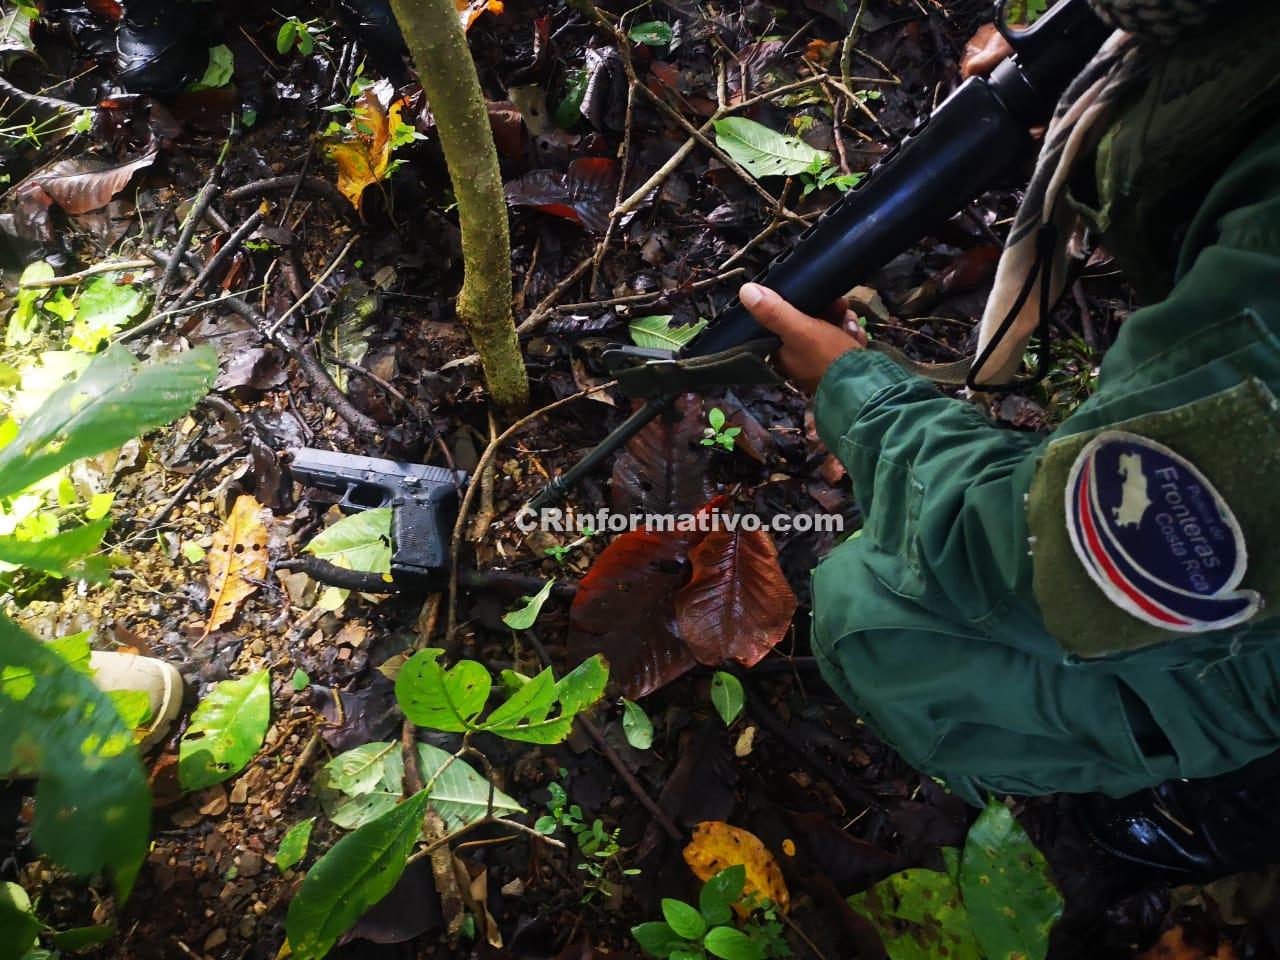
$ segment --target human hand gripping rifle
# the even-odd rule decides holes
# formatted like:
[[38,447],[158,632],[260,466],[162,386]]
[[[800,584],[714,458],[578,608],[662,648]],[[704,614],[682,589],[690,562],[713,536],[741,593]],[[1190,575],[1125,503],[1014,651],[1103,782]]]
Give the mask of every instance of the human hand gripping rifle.
[[[829,209],[755,280],[807,314],[818,315],[856,283],[917,242],[925,233],[1015,172],[1037,149],[1029,130],[1047,121],[1069,83],[1093,58],[1110,32],[1083,0],[1059,0],[1035,25],[1023,30],[1011,30],[998,7],[996,24],[1015,52],[988,76],[968,79],[855,187]],[[779,380],[765,359],[781,342],[766,333],[737,301],[678,352],[619,346],[603,356],[622,389],[646,402],[573,467],[551,481],[528,505],[534,511],[559,503],[585,476],[610,458],[636,433],[671,406],[676,396],[722,386],[771,383]]]
[[[855,187],[833,206],[756,279],[808,314],[819,314],[849,288],[919,240],[927,231],[1015,172],[1037,149],[1029,130],[1046,121],[1068,84],[1096,54],[1109,32],[1084,0],[1059,0],[1033,27],[1015,32],[997,15],[997,24],[1015,52],[986,78],[972,78],[966,82]],[[646,402],[580,461],[546,486],[527,506],[535,511],[558,503],[575,486],[685,392],[732,385],[771,383],[779,379],[765,360],[781,343],[761,329],[741,304],[735,303],[678,353],[624,346],[606,352],[605,359],[623,389]],[[451,530],[465,473],[304,448],[290,451],[289,462],[295,478],[305,484],[342,493],[341,505],[347,510],[392,507],[392,573],[422,576],[444,571],[449,563],[446,531]],[[369,578],[337,567],[318,571],[309,557],[307,571],[337,585],[365,589]]]

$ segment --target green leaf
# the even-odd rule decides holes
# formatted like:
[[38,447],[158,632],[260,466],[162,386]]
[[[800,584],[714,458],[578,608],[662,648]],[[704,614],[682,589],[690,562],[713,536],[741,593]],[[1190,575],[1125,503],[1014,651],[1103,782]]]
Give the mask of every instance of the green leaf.
[[396,680],[395,690],[398,703],[407,718],[415,724],[449,732],[463,732],[472,729],[489,696],[492,682],[489,673],[483,665],[474,661],[461,661],[447,672],[437,661],[444,651],[440,649],[425,649],[414,654],[401,668]]
[[333,758],[324,765],[328,785],[348,795],[357,796],[371,792],[384,778],[386,771],[385,758],[399,749],[399,744],[394,742],[376,742],[362,745],[347,751]]
[[290,904],[286,921],[286,932],[295,960],[319,960],[326,955],[343,933],[370,908],[390,892],[402,874],[408,857],[419,836],[428,801],[426,791],[421,792],[339,840],[309,871],[298,894]]
[[[540,744],[559,743],[569,736],[575,715],[601,699],[608,680],[608,668],[602,656],[596,655],[585,661],[554,685],[554,701],[560,705],[556,715],[549,718],[545,693],[538,692],[527,697],[518,708],[509,707],[510,701],[497,709],[479,728],[507,739]],[[535,683],[550,683],[550,668],[533,679],[516,696],[524,695]]]
[[550,596],[551,590],[555,582],[555,578],[551,578],[536,595],[522,597],[524,602],[522,606],[503,615],[502,620],[509,627],[516,630],[526,630],[532,627],[536,620],[542,607]]
[[50,938],[54,946],[61,950],[74,952],[84,950],[104,944],[116,935],[116,928],[108,925],[101,926],[84,926],[51,933]]
[[726,417],[722,409],[714,407],[708,412],[708,422],[714,431],[719,432],[724,426],[726,421]]
[[49,293],[49,288],[23,288],[21,284],[51,279],[56,275],[52,266],[41,259],[27,266],[20,277],[16,305],[8,320],[4,342],[5,346],[22,346],[31,342],[35,333],[39,302]]
[[283,873],[297,864],[306,856],[312,831],[315,823],[315,816],[299,822],[289,829],[281,840],[276,856],[276,866]]
[[[419,744],[420,767],[424,783],[430,783],[443,766],[443,770],[430,789],[430,807],[442,816],[447,831],[453,832],[488,815],[491,785],[481,774],[468,764],[437,747],[427,744]],[[493,788],[493,811],[500,816],[524,812],[525,808],[503,791]]]
[[677,934],[665,923],[655,921],[640,924],[631,928],[632,935],[644,951],[654,957],[663,958],[669,957],[676,948],[688,946],[687,942]]
[[304,690],[309,686],[311,681],[309,676],[305,671],[300,668],[296,668],[291,679],[291,686],[296,691],[300,691]]
[[726,726],[731,726],[743,709],[745,702],[745,693],[741,682],[731,674],[723,671],[718,671],[714,674],[711,686],[711,700]]
[[276,48],[278,53],[283,55],[289,52],[294,46],[297,35],[297,26],[295,21],[291,20],[286,20],[281,26],[277,34],[276,41]]
[[585,69],[573,69],[566,72],[564,96],[554,111],[553,118],[555,122],[561,129],[570,130],[582,119],[581,110],[590,76]]
[[1047,863],[1010,811],[1000,803],[989,804],[969,831],[960,865],[960,891],[970,917],[973,931],[984,955],[992,960],[1043,960],[1047,952],[1050,931],[1063,912],[1063,900],[1052,880]]
[[628,32],[628,37],[634,42],[656,47],[664,47],[669,45],[673,38],[673,29],[670,24],[659,21],[652,21],[634,25]]
[[42,926],[32,912],[30,900],[24,889],[16,883],[5,882],[0,884],[0,960],[21,960],[35,943]]
[[122,723],[131,730],[136,730],[149,722],[151,718],[151,704],[149,694],[143,690],[134,690],[118,689],[107,692],[121,718]]
[[701,319],[695,323],[677,327],[671,326],[675,315],[654,315],[633,320],[628,326],[629,334],[636,345],[643,348],[677,350],[684,346],[697,336],[707,325],[707,320]]
[[[392,509],[388,507],[361,511],[339,519],[319,534],[305,547],[304,551],[343,568],[379,574],[390,582],[392,553],[391,539]],[[320,605],[327,609],[337,609],[351,591],[330,587]]]
[[185,559],[191,563],[197,563],[203,560],[206,556],[206,550],[198,544],[192,541],[187,541],[182,544],[181,551]]
[[878,929],[891,960],[981,960],[983,955],[973,934],[969,915],[961,901],[958,887],[946,873],[923,869],[912,869],[892,875],[866,891],[848,898],[849,905]]
[[185,790],[199,790],[228,779],[244,768],[254,757],[262,745],[270,719],[270,674],[265,669],[238,680],[229,680],[218,683],[193,713],[190,724],[179,745],[179,780]]
[[755,943],[744,933],[732,927],[720,926],[711,930],[703,941],[703,945],[710,954],[723,960],[765,960],[764,950]]
[[622,727],[628,743],[635,749],[646,750],[652,746],[654,735],[653,725],[645,711],[636,703],[623,697],[623,708]]
[[135,360],[125,347],[114,345],[95,357],[77,379],[56,389],[22,426],[17,437],[0,451],[0,497],[9,497],[71,462],[115,448],[147,430],[164,425],[189,410],[209,390],[218,368],[216,351],[208,345],[144,365]]
[[151,803],[144,772],[133,744],[132,732],[124,726],[111,702],[82,672],[0,615],[0,663],[27,674],[28,684],[0,683],[0,771],[24,770],[37,774],[33,843],[55,862],[82,876],[110,865],[115,870],[117,891],[126,897],[146,852]]
[[792,176],[809,171],[815,164],[827,164],[830,160],[829,154],[811,147],[798,138],[783,134],[743,117],[728,117],[714,122],[717,144],[729,155],[755,177],[774,176]]
[[[91,676],[90,661],[91,653],[90,640],[92,631],[84,631],[50,641],[42,645],[54,653],[76,671],[86,676]],[[0,694],[16,700],[25,698],[36,686],[36,673],[32,668],[11,664],[0,667]]]
[[102,343],[127,325],[146,305],[146,295],[132,284],[116,282],[119,274],[96,276],[89,280],[80,296],[78,310],[69,342],[72,347],[88,352],[96,352]]
[[662,898],[661,907],[664,918],[671,929],[678,935],[688,940],[699,940],[707,930],[707,924],[700,913],[690,905],[674,898]]
[[110,520],[103,519],[67,531],[48,538],[37,540],[22,540],[14,536],[0,536],[0,561],[60,576],[66,575],[74,562],[81,559],[99,546],[110,524]]
[[741,897],[745,886],[746,876],[746,867],[740,864],[726,868],[713,876],[703,885],[699,895],[699,908],[705,920],[712,926],[729,923],[733,917],[731,908]]
[[234,67],[234,56],[230,48],[225,45],[217,45],[209,48],[208,64],[204,73],[199,81],[192,85],[192,90],[202,90],[218,88],[226,85],[231,81]]

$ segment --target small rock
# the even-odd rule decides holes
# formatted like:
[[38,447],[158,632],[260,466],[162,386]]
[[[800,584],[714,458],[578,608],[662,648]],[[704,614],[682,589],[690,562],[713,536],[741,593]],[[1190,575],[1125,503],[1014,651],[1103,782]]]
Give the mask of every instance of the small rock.
[[243,853],[239,860],[239,875],[245,877],[255,877],[262,871],[264,862],[263,857],[259,854],[252,851]]
[[242,779],[232,785],[229,798],[230,803],[241,805],[246,803],[248,796],[248,785],[246,781]]
[[515,897],[521,896],[524,892],[524,883],[522,879],[518,877],[501,887],[500,891],[504,896]]
[[212,950],[226,943],[227,939],[227,934],[225,929],[220,928],[211,932],[204,942],[204,949],[208,951]]

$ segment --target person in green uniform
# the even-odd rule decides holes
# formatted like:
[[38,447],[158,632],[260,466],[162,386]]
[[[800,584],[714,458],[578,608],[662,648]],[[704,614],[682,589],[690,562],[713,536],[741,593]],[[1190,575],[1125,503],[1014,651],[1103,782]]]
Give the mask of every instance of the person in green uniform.
[[760,324],[783,339],[778,359],[783,371],[814,395],[817,431],[849,472],[866,527],[820,562],[813,579],[812,645],[826,679],[859,716],[914,766],[976,804],[988,793],[1076,793],[1087,830],[1106,850],[1178,877],[1205,878],[1280,860],[1280,377],[1280,82],[1274,70],[1280,27],[1277,5],[1263,2],[1192,3],[1187,0],[1091,0],[1119,30],[1099,56],[1112,59],[1063,98],[1008,245],[979,342],[976,383],[1001,383],[1015,374],[1037,317],[1018,315],[1018,288],[1046,282],[1026,275],[1045,235],[1058,238],[1042,260],[1054,298],[1063,286],[1069,238],[1093,237],[1117,258],[1146,304],[1127,319],[1101,367],[1095,394],[1048,437],[1001,429],[966,401],[949,398],[846,328],[805,315],[762,286],[745,284],[739,296]]

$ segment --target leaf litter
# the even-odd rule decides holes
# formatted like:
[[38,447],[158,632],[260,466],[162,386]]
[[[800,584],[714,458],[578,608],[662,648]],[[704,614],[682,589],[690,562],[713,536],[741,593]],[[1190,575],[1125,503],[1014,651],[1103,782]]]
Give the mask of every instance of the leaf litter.
[[[497,731],[529,726],[575,664],[606,654],[610,697],[561,726],[567,742],[541,745],[474,733],[485,760],[456,754],[464,733],[430,731],[406,755],[393,683],[417,651],[445,644],[434,584],[383,604],[357,591],[339,597],[287,561],[316,556],[380,578],[390,570],[390,524],[373,510],[338,520],[283,479],[274,451],[299,444],[473,468],[492,431],[473,373],[449,364],[470,350],[452,314],[462,256],[432,118],[366,0],[349,0],[336,18],[302,5],[315,47],[273,55],[282,15],[263,6],[232,26],[219,13],[206,26],[228,94],[206,97],[200,118],[164,98],[119,98],[91,108],[91,130],[64,134],[65,155],[27,141],[14,149],[14,188],[2,211],[27,249],[58,252],[32,279],[47,279],[116,258],[159,256],[158,267],[89,278],[61,295],[29,296],[21,323],[0,303],[20,357],[0,360],[0,440],[7,413],[22,421],[89,363],[113,376],[135,370],[115,346],[89,354],[157,311],[157,280],[237,118],[213,210],[196,222],[182,287],[260,207],[284,227],[255,230],[196,296],[199,308],[131,341],[137,352],[173,353],[183,336],[226,342],[231,323],[212,300],[236,293],[286,324],[384,434],[360,438],[302,372],[303,358],[275,348],[272,371],[236,370],[199,409],[175,398],[123,429],[71,391],[64,405],[101,432],[74,482],[116,495],[102,547],[118,574],[98,585],[23,594],[22,624],[48,640],[89,629],[95,648],[129,649],[174,661],[192,689],[186,721],[149,761],[158,828],[134,898],[121,906],[47,873],[21,838],[4,847],[34,901],[57,902],[68,927],[106,920],[138,934],[106,948],[150,960],[146,945],[179,942],[208,957],[276,955],[301,886],[332,885],[360,884],[348,910],[324,917],[301,957],[347,937],[353,950],[417,939],[440,956],[633,956],[630,926],[660,917],[663,896],[696,902],[697,881],[680,852],[708,821],[743,830],[773,858],[759,886],[789,900],[791,919],[832,959],[871,949],[848,902],[909,868],[946,876],[944,848],[962,846],[971,812],[904,764],[825,692],[806,654],[807,572],[832,541],[793,535],[564,533],[552,542],[575,545],[564,563],[511,523],[518,505],[626,413],[629,400],[567,407],[500,453],[483,485],[486,521],[463,546],[463,567],[482,576],[460,590],[459,628],[441,665],[478,660],[493,678],[472,725],[483,726],[549,665],[553,672],[526,696],[536,710],[492,724]],[[522,322],[555,294],[524,342],[538,404],[607,378],[598,361],[601,336],[669,350],[717,312],[742,278],[791,245],[802,228],[770,223],[774,211],[741,173],[809,217],[839,197],[833,178],[866,171],[904,133],[959,77],[957,58],[983,13],[961,2],[921,8],[868,0],[853,55],[861,104],[834,122],[835,93],[816,73],[833,70],[858,6],[817,0],[761,18],[760,5],[681,3],[633,16],[621,46],[568,7],[536,11],[492,2],[459,3],[501,146]],[[580,493],[579,511],[698,512],[724,494],[715,510],[853,510],[847,479],[807,430],[802,402],[778,387],[683,399],[670,421],[654,423]],[[872,332],[924,360],[953,360],[989,278],[993,241],[1015,200],[994,194],[865,282],[860,308]],[[362,864],[303,880],[309,866],[385,815],[385,842],[404,845],[411,781],[440,775],[432,800],[447,829],[495,811],[532,824],[554,781],[606,835],[619,831],[615,894],[582,906],[585,858],[482,825],[446,858],[452,881],[425,861],[366,875]],[[1167,955],[1224,955],[1208,911],[1101,892],[1090,900],[1069,894],[1051,956],[1125,957],[1160,941]],[[1097,864],[1047,799],[1016,810],[1065,891],[1095,886]],[[628,111],[628,64],[639,82],[696,126],[718,113],[721,64],[728,107],[804,80],[706,128],[742,173],[697,146],[622,216],[613,211],[680,151],[688,133],[637,89]],[[4,41],[58,55],[69,33],[9,31]],[[701,445],[714,407],[740,432],[732,450]],[[252,326],[238,320],[222,368],[266,344]],[[334,761],[369,746],[377,758],[346,781]],[[97,299],[74,346],[65,307]],[[1112,332],[1119,314],[1090,290],[1101,335]],[[333,263],[357,208],[365,220],[347,259]],[[502,948],[446,942],[450,923]],[[854,809],[833,776],[875,801]],[[361,312],[350,325],[342,291],[360,291]],[[213,378],[208,362],[188,371],[193,391]],[[109,39],[109,20],[91,3],[89,26]],[[94,104],[88,86],[56,89]],[[310,156],[306,130],[328,138]],[[676,828],[674,841],[642,795]],[[110,56],[85,68],[109,76]],[[173,427],[132,440],[177,414]]]

